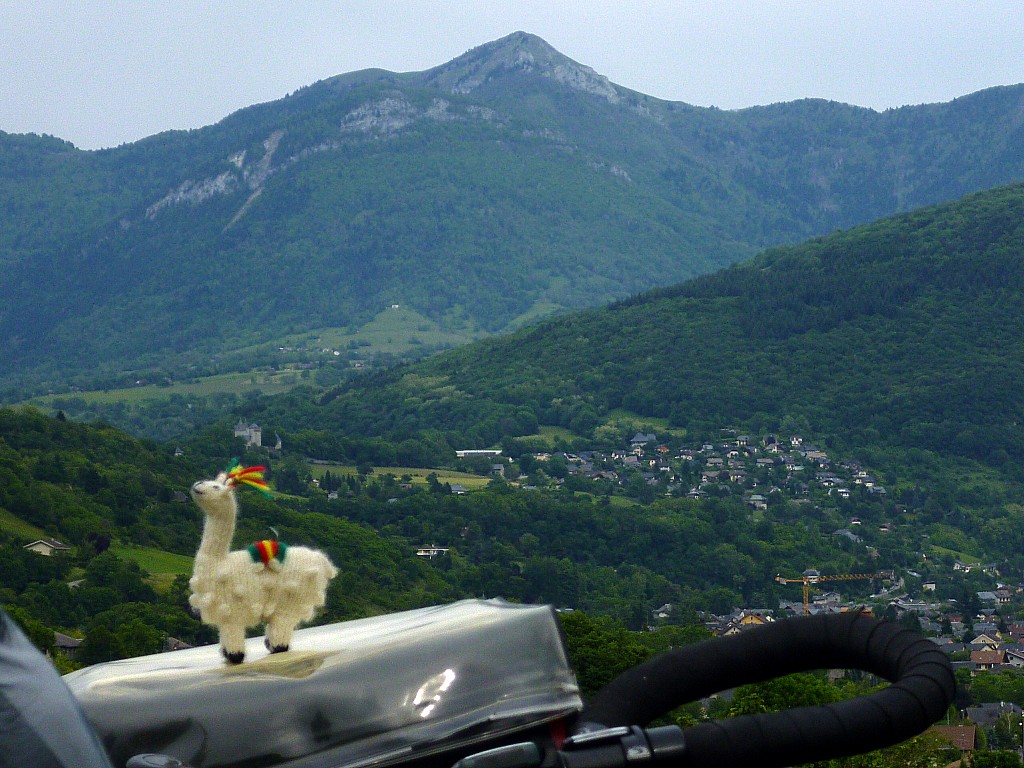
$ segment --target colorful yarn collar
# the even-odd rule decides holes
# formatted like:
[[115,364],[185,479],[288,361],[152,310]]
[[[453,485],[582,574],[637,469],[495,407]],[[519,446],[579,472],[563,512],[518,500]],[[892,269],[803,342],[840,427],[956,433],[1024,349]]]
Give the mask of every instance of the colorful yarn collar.
[[274,540],[262,540],[249,545],[247,549],[254,562],[262,562],[265,566],[275,559],[283,563],[286,555],[287,548],[287,544]]

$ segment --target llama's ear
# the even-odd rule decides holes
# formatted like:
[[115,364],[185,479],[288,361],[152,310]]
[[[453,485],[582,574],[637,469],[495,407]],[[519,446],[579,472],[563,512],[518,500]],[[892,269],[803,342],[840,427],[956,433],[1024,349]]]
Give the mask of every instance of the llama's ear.
[[228,476],[226,472],[220,472],[215,479],[218,483],[226,485],[227,484]]

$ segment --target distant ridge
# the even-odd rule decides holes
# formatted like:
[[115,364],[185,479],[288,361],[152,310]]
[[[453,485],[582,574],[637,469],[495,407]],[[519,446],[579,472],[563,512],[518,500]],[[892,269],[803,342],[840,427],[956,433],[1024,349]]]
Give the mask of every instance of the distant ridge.
[[57,139],[0,134],[0,266],[0,392],[15,400],[46,389],[111,386],[156,377],[164,380],[270,364],[285,338],[334,328],[353,334],[393,303],[409,308],[448,335],[470,336],[508,331],[545,314],[592,306],[670,284],[749,258],[765,247],[794,242],[1024,178],[1024,86],[991,89],[947,103],[880,112],[811,99],[729,112],[664,101],[625,89],[526,32],[516,32],[425,72],[399,74],[370,69],[317,82],[283,99],[243,109],[205,129],[164,133],[117,149],[84,153]]
[[[1017,477],[1024,454],[1024,414],[1020,402],[1024,357],[1024,185],[1013,185],[905,214],[799,245],[769,250],[752,261],[667,289],[658,290],[607,306],[549,320],[510,336],[486,340],[374,379],[361,379],[317,397],[314,419],[324,428],[344,434],[404,436],[413,430],[442,430],[468,447],[496,445],[539,424],[559,425],[588,437],[619,409],[703,434],[731,426],[754,433],[784,430],[820,435],[849,451],[922,451],[990,464]],[[290,413],[311,414],[291,396],[267,402],[260,418],[293,429]]]

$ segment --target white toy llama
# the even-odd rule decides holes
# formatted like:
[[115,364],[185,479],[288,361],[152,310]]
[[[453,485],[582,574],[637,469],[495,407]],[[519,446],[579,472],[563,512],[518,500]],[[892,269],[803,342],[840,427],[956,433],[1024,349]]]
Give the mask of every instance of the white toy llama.
[[202,621],[218,628],[222,653],[230,664],[242,663],[245,653],[245,632],[248,627],[262,623],[266,624],[266,644],[271,653],[287,651],[295,628],[300,622],[310,620],[318,607],[324,606],[327,584],[338,572],[326,555],[318,550],[297,546],[289,547],[276,541],[257,542],[246,549],[229,551],[237,518],[236,486],[244,483],[266,492],[266,485],[262,478],[263,467],[242,468],[236,465],[213,480],[199,481],[192,486],[191,495],[205,514],[202,539],[194,561],[190,602],[199,612]]

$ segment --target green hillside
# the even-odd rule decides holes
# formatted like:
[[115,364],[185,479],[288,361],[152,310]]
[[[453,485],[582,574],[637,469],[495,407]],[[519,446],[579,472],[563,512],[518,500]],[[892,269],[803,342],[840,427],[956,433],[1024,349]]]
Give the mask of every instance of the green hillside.
[[[195,445],[188,456],[175,456],[172,449],[137,440],[107,426],[77,424],[29,410],[0,409],[0,603],[43,625],[107,643],[95,652],[106,658],[158,651],[166,634],[191,642],[208,642],[213,636],[192,617],[185,601],[191,559],[201,536],[201,516],[186,494],[192,481],[215,474],[223,456],[208,460]],[[243,496],[238,542],[265,538],[273,526],[287,541],[315,543],[329,553],[341,572],[330,595],[324,619],[337,620],[435,602],[445,593],[445,585],[400,544],[382,539],[367,527],[335,516],[298,510],[285,496],[271,502],[253,494]],[[37,538],[55,538],[72,547],[67,554],[45,557],[21,548]],[[121,650],[112,649],[106,631],[117,635]],[[141,621],[147,631],[136,632]]]
[[[44,392],[119,387],[140,379],[179,380],[272,365],[281,340],[337,327],[356,335],[393,303],[418,314],[439,344],[508,330],[544,314],[599,304],[698,275],[751,256],[759,250],[1024,178],[1020,86],[992,89],[946,103],[880,112],[814,100],[729,112],[661,101],[620,87],[530,35],[518,32],[428,71],[398,75],[377,70],[344,75],[311,85],[275,102],[244,109],[205,129],[163,134],[115,149],[84,153],[57,139],[0,134],[0,205],[6,213],[0,241],[0,382],[8,402]],[[425,342],[400,356],[430,351],[435,345]]]
[[[415,365],[357,380],[320,396],[316,421],[346,434],[402,436],[412,430],[445,429],[482,447],[538,423],[575,427],[585,435],[616,408],[667,420],[667,425],[706,430],[729,425],[773,429],[786,417],[845,444],[920,448],[998,463],[1024,456],[1019,395],[1024,377],[1024,313],[1021,300],[1024,283],[1024,187],[1014,185],[790,247],[769,250],[753,261],[696,280],[609,306],[547,321],[508,337],[486,340]],[[265,420],[279,414],[288,423],[289,397],[267,407]]]
[[[860,572],[870,567],[869,551],[821,534],[846,513],[832,508],[812,527],[794,517],[794,509],[780,503],[772,516],[752,520],[749,508],[738,500],[661,498],[652,504],[614,503],[591,494],[530,492],[477,476],[468,495],[455,495],[432,474],[423,482],[402,482],[386,467],[371,475],[319,464],[319,483],[335,482],[342,491],[331,497],[314,483],[308,465],[296,457],[253,453],[245,458],[269,463],[274,499],[243,492],[235,547],[275,532],[285,541],[320,546],[339,568],[320,621],[334,621],[477,596],[552,603],[615,618],[639,630],[654,608],[671,602],[675,607],[671,624],[696,624],[696,610],[728,611],[744,602],[771,603],[785,592],[771,580],[776,569],[800,571],[810,561]],[[211,642],[213,631],[200,625],[187,609],[187,576],[200,533],[200,513],[182,493],[191,480],[217,471],[211,455],[235,446],[197,439],[182,457],[104,426],[76,424],[28,410],[0,410],[0,603],[19,617],[45,647],[54,629],[86,638],[79,660],[85,663],[158,651],[168,636],[191,642]],[[42,534],[71,544],[70,551],[46,558],[22,547]],[[448,553],[436,561],[416,556],[418,547],[442,545]],[[451,472],[442,474],[445,483],[464,478]]]
[[[532,452],[622,449],[636,430],[652,431],[673,450],[720,442],[723,433],[804,435],[841,461],[863,463],[891,491],[884,501],[869,495],[834,506],[823,521],[798,507],[771,513],[776,522],[817,521],[835,531],[856,515],[900,526],[901,533],[872,543],[888,561],[911,567],[922,551],[941,562],[967,558],[1003,563],[1004,577],[1024,567],[1020,504],[1024,481],[1019,391],[1024,375],[1022,288],[1024,279],[1024,185],[997,189],[791,247],[771,249],[754,260],[719,273],[611,305],[549,320],[508,336],[480,341],[419,363],[373,372],[327,389],[303,389],[246,402],[243,414],[282,436],[289,452],[350,465],[442,467],[453,464],[455,449],[500,447],[529,474]],[[650,501],[655,495],[637,472],[610,484],[573,483],[571,488],[610,505],[611,495]],[[420,526],[397,510],[366,520],[377,527],[383,519],[426,536],[438,528]],[[686,469],[668,495],[683,495],[701,476]],[[720,587],[724,571],[706,582],[695,572],[676,583]],[[816,483],[815,469],[804,468],[803,482]]]

